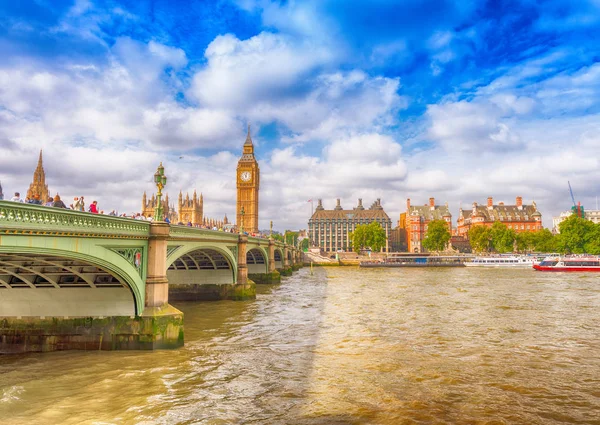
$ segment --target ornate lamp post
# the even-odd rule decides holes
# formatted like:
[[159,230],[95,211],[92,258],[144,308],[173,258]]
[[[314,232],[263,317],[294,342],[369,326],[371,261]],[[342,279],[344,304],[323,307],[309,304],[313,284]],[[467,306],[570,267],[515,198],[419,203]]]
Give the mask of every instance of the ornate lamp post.
[[240,230],[239,228],[240,234],[242,234],[244,233],[243,229],[243,225],[245,212],[244,208],[242,205],[240,212]]
[[272,237],[273,221],[270,221],[270,233],[269,237],[272,238]]
[[162,194],[162,190],[167,182],[167,178],[164,174],[164,168],[161,162],[154,175],[154,181],[157,187],[157,205],[155,208],[154,221],[163,221],[164,217],[163,216],[163,208],[161,198]]

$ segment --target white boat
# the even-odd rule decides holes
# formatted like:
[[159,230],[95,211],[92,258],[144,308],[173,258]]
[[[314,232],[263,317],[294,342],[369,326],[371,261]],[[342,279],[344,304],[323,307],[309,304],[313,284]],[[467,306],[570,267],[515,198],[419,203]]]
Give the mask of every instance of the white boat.
[[470,262],[465,262],[465,266],[470,267],[515,267],[532,268],[533,265],[538,263],[537,259],[533,257],[512,256],[508,256],[504,257],[496,256],[498,257],[476,257]]

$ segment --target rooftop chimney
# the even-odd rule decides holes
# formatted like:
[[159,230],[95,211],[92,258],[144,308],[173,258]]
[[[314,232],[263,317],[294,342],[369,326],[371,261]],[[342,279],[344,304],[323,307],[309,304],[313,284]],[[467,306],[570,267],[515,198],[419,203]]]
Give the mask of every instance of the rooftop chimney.
[[364,210],[364,207],[362,203],[362,198],[359,198],[358,201],[358,205],[356,209],[359,210]]
[[342,210],[340,199],[338,197],[336,205],[335,210]]
[[522,209],[522,205],[523,205],[522,201],[522,197],[518,196],[517,198],[516,196],[516,206],[520,209]]
[[322,203],[322,199],[318,199],[318,204],[316,210],[322,210],[324,209]]
[[491,209],[493,206],[493,199],[492,197],[488,197],[487,200],[487,207]]
[[432,208],[436,207],[435,206],[435,199],[432,197],[430,197],[429,200],[429,206]]
[[411,205],[410,198],[407,198],[407,204],[406,202],[407,208],[407,210],[409,210]]

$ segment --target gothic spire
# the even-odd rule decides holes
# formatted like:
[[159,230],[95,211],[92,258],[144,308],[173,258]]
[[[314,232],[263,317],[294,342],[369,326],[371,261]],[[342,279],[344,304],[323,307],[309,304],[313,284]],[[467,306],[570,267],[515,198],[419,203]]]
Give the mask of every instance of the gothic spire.
[[250,124],[248,124],[248,128],[246,140],[244,144],[245,145],[253,145],[253,144],[250,133]]
[[39,158],[37,168],[40,169],[43,167],[42,150],[43,149],[40,149]]

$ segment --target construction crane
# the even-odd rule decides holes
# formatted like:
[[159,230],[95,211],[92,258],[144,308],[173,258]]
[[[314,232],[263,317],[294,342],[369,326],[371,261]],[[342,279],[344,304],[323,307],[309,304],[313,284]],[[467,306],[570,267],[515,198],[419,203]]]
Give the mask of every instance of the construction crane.
[[572,199],[573,205],[571,209],[574,215],[575,214],[581,218],[585,218],[584,208],[581,206],[580,201],[576,203],[570,183],[568,180],[568,184],[570,193]]

